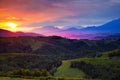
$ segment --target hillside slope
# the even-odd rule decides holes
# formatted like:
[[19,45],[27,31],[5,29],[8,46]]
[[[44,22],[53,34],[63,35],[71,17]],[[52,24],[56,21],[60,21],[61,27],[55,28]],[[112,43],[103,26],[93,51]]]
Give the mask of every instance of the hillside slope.
[[[81,70],[85,73],[86,77],[91,78],[97,79],[96,78],[104,80],[119,80],[120,78],[120,59],[118,55],[119,54],[120,56],[120,49],[117,49],[115,50],[103,53],[101,57],[91,58],[84,58],[76,59],[71,62],[71,68],[76,68]],[[112,56],[109,55],[113,54],[112,55]]]
[[23,32],[17,31],[19,32],[13,32],[8,30],[0,29],[0,37],[13,37],[26,36],[43,36],[43,35],[35,33],[29,32]]
[[[0,40],[0,53],[29,53],[41,55],[55,55],[65,59],[69,59],[74,58],[82,57],[90,55],[94,53],[95,54],[101,52],[113,50],[120,47],[120,39],[111,40],[113,39],[107,40],[72,40],[56,36],[51,36],[53,37],[8,37],[4,38],[6,37],[1,37]],[[109,47],[106,47],[107,46]]]
[[[120,49],[117,49],[112,51],[106,52],[105,52],[101,54],[98,57],[98,55],[94,58],[80,58],[76,59],[66,60],[63,61],[61,66],[59,67],[58,68],[55,74],[53,75],[59,77],[64,77],[79,78],[83,79],[88,78],[92,78],[96,79],[100,78],[98,79],[102,80],[100,79],[105,80],[113,80],[113,78],[118,80],[120,77],[118,77],[120,74],[118,73],[120,70],[120,59],[118,55],[119,54],[120,56]],[[95,75],[99,74],[102,76],[99,76],[99,75],[95,77],[94,75],[97,74]],[[113,76],[112,77],[108,75],[113,74]],[[91,70],[93,71],[95,72],[91,72]],[[90,71],[89,73],[86,71]],[[112,55],[112,56],[109,55],[113,54]],[[107,73],[106,71],[107,69]]]
[[56,77],[60,77],[73,78],[81,78],[81,80],[84,76],[84,73],[78,69],[75,69],[70,67],[71,63],[71,61],[70,60],[66,60],[64,61],[63,61],[61,66],[57,69],[57,72],[53,75]]

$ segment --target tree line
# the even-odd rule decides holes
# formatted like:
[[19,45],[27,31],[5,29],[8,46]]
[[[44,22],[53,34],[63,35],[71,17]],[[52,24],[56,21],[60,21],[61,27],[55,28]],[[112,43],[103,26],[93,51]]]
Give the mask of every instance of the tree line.
[[93,64],[82,61],[78,62],[76,61],[75,63],[75,61],[71,63],[71,67],[73,68],[77,68],[81,70],[85,73],[87,78],[98,78],[104,80],[120,80],[120,65],[118,64],[114,65],[116,64],[104,64],[106,65],[98,64]]

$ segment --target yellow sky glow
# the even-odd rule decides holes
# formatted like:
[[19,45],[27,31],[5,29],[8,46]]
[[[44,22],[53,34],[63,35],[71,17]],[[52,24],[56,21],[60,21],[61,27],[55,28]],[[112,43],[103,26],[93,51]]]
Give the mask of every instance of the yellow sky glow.
[[17,31],[17,25],[18,27],[17,23],[11,22],[1,22],[0,24],[0,28],[12,31]]

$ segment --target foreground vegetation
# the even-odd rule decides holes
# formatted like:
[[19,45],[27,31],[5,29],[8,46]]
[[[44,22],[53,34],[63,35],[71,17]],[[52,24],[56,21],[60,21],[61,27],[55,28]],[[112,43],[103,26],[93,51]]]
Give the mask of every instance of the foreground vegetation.
[[[24,78],[28,78],[32,80],[70,80],[66,78],[71,78],[71,80],[80,80],[85,80],[93,78],[93,79],[112,80],[114,79],[119,80],[120,72],[120,48],[120,39],[102,40],[72,40],[56,36],[52,36],[52,37],[5,37],[1,37],[0,40],[0,65],[0,76],[1,76],[0,80],[3,79],[3,80],[8,79],[6,80],[12,79],[7,77],[12,77],[13,80],[16,79],[13,77],[19,77],[20,79]],[[62,78],[55,78],[57,77],[64,77]],[[111,75],[113,76],[108,76]],[[51,76],[53,77],[48,77]]]
[[34,54],[19,53],[10,53],[8,54],[0,54],[0,64],[3,64],[1,65],[0,66],[0,72],[4,73],[8,73],[6,72],[22,69],[27,69],[31,71],[31,70],[36,69],[42,70],[43,69],[47,70],[51,75],[55,72],[57,66],[58,67],[60,64],[61,66],[61,61],[58,57],[54,56],[41,55],[41,56]]
[[0,80],[101,80],[99,79],[85,79],[81,78],[83,79],[77,78],[68,78],[56,77],[40,77],[28,79],[24,78],[20,78],[10,77],[0,77]]
[[[72,68],[76,68],[81,70],[85,73],[87,78],[98,78],[104,80],[119,80],[120,78],[120,60],[118,55],[120,54],[120,49],[119,49],[112,51],[103,53],[101,57],[95,58],[85,58],[74,61],[71,62],[71,66]],[[117,53],[117,57],[116,55]],[[113,54],[114,53],[116,54]]]
[[6,72],[0,72],[0,76],[13,77],[25,77],[29,78],[36,77],[45,77],[50,76],[50,74],[47,70],[43,69],[42,70],[36,69],[32,70],[26,69],[18,69],[16,70],[11,71],[4,73]]

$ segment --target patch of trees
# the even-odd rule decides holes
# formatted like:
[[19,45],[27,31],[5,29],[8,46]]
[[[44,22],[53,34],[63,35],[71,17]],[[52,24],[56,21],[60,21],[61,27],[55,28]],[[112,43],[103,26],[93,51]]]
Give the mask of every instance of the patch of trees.
[[6,72],[7,73],[3,72],[0,72],[0,76],[14,77],[21,77],[28,78],[37,77],[41,77],[42,76],[43,77],[50,76],[50,74],[47,70],[43,69],[39,70],[40,69],[32,69],[34,70],[25,69],[19,68],[21,69],[18,69]]
[[77,68],[83,71],[86,75],[86,77],[90,78],[88,77],[93,78],[98,78],[104,80],[120,80],[120,65],[118,64],[115,65],[111,64],[101,65],[103,64],[95,64],[87,63],[83,61],[79,62],[75,61],[77,62],[72,62],[71,65],[72,68]]
[[39,56],[34,54],[19,54],[15,53],[13,54],[1,54],[0,57],[0,65],[1,63],[0,67],[0,71],[2,72],[6,72],[11,71],[13,70],[22,68],[31,70],[33,69],[37,69],[35,68],[42,70],[40,69],[45,69],[51,73],[49,74],[54,74],[54,73],[56,69],[56,68],[60,66],[62,62],[61,61],[58,57],[54,56],[47,56],[43,55]]

